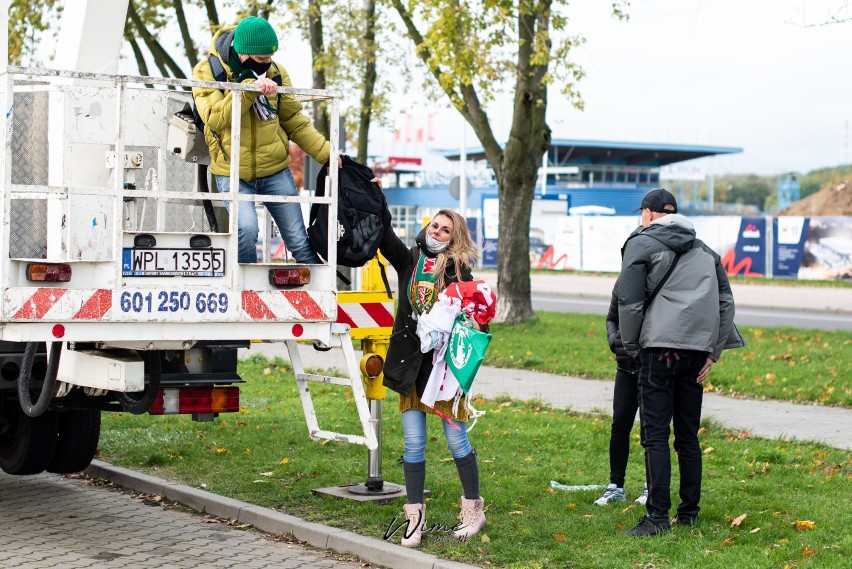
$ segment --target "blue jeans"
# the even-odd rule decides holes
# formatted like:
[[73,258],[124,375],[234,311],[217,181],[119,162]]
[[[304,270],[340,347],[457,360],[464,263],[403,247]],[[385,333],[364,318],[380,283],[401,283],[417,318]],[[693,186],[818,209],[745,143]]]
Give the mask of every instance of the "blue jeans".
[[677,508],[678,515],[694,519],[698,515],[701,490],[702,466],[702,455],[698,440],[703,394],[703,386],[695,381],[708,356],[707,352],[654,348],[641,350],[638,384],[641,433],[641,442],[645,450],[646,477],[648,488],[647,512],[653,521],[667,520],[671,503],[670,491],[671,471],[669,440],[671,422],[674,429],[674,447],[678,456],[678,466],[680,473],[680,503]]
[[[300,204],[296,203],[263,203],[275,222],[287,248],[298,263],[319,264],[320,260],[310,246],[308,241]],[[240,202],[238,218],[238,263],[257,263],[257,243],[259,232],[258,218],[254,202]],[[286,168],[280,172],[248,182],[240,179],[240,193],[274,196],[296,196],[298,192],[290,169]],[[230,191],[230,177],[215,175],[219,193],[226,193]],[[225,201],[225,205],[230,210],[230,202]]]
[[[407,463],[417,463],[425,461],[425,451],[427,438],[426,413],[417,409],[408,409],[402,413],[402,418],[404,433],[404,449],[403,460]],[[454,458],[462,458],[474,452],[468,438],[465,422],[454,421],[462,430],[455,430],[448,422],[442,420],[443,429],[451,453]]]

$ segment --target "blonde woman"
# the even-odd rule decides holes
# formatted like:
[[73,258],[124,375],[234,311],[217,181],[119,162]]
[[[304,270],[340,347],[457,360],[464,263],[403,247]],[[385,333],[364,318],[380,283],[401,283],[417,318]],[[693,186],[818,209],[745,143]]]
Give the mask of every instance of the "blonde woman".
[[[473,280],[470,268],[479,255],[464,218],[454,211],[441,209],[417,237],[415,246],[409,248],[391,231],[387,231],[380,248],[382,253],[394,267],[399,279],[398,306],[384,369],[384,385],[400,394],[400,408],[404,432],[403,464],[408,503],[403,507],[407,521],[401,541],[403,546],[418,547],[426,528],[424,499],[425,475],[426,418],[429,413],[441,417],[445,436],[462,484],[461,519],[454,532],[455,538],[466,539],[477,534],[485,523],[484,502],[479,493],[479,475],[476,454],[469,441],[466,427],[468,416],[466,402],[462,401],[454,415],[452,401],[438,401],[433,408],[422,404],[420,400],[432,370],[432,352],[422,353],[416,329],[418,317],[429,310],[442,290],[454,282]],[[390,227],[389,213],[386,213],[385,227]]]

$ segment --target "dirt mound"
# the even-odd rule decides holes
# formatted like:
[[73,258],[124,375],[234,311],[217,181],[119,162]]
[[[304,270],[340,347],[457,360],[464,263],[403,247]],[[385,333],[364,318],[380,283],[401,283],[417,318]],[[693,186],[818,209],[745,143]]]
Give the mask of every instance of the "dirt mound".
[[807,197],[792,204],[787,208],[781,211],[776,215],[817,216],[852,216],[852,182],[844,182],[837,185],[827,187]]

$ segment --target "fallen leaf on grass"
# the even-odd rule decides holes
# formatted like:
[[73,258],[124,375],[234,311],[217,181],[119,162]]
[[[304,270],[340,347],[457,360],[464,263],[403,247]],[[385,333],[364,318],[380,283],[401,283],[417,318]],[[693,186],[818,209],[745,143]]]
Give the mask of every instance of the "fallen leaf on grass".
[[519,510],[509,511],[509,515],[523,515],[524,512]]
[[753,534],[759,532],[761,528],[757,527],[757,528],[752,529],[749,533]]
[[730,546],[733,545],[733,540],[731,539],[727,539],[722,542],[722,545],[726,546]]
[[274,472],[272,471],[266,471],[268,472],[264,472],[260,473],[260,475],[266,477],[270,477],[274,475]]
[[483,534],[480,539],[481,539],[481,542],[486,543],[490,543],[490,539],[487,534]]
[[809,529],[813,529],[815,526],[815,522],[807,520],[799,521],[794,522],[794,526],[797,530],[802,531]]
[[567,536],[564,536],[566,535],[559,533],[561,534],[555,534],[554,537],[555,540],[561,542],[567,541]]
[[803,550],[802,553],[803,556],[809,556],[817,553],[819,549],[815,548],[809,548]]
[[715,449],[714,447],[709,447],[702,452],[706,455],[707,455],[711,454]]
[[747,516],[747,514],[742,514],[734,519],[731,523],[731,527],[737,527],[741,525],[741,524]]

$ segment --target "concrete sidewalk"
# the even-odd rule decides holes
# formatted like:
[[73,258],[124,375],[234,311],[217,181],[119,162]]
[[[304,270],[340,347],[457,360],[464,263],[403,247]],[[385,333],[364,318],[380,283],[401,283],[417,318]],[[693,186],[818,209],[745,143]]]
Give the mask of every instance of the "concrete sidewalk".
[[[164,497],[168,500],[182,504],[198,512],[250,525],[261,531],[278,535],[289,535],[312,546],[352,555],[377,566],[404,569],[476,569],[476,566],[439,558],[434,555],[403,547],[398,544],[398,538],[391,541],[365,536],[349,531],[308,521],[268,508],[258,506],[159,478],[96,460],[84,471],[89,477],[106,479],[120,486],[145,494]],[[229,548],[222,551],[220,559],[232,567],[267,567],[245,559],[237,559],[239,552]],[[333,563],[325,561],[308,565],[306,560],[291,559],[292,564],[280,565],[287,568],[306,567],[331,567]],[[163,560],[157,557],[157,561],[149,558],[149,566],[153,566]],[[179,563],[181,567],[191,566]]]
[[[711,417],[728,427],[748,431],[761,437],[820,442],[839,448],[852,450],[852,409],[792,403],[770,400],[739,399],[707,392],[704,397],[702,417]],[[488,398],[504,395],[520,400],[539,399],[557,408],[586,413],[599,411],[611,416],[614,381],[584,379],[516,369],[482,367],[476,378],[475,393]],[[309,345],[300,345],[300,356],[305,367],[318,369],[329,368],[346,369],[341,349],[334,349],[327,352],[318,352]],[[240,358],[260,352],[270,358],[277,357],[290,361],[284,344],[253,344],[249,350],[241,350]],[[388,400],[395,404],[397,398],[391,393]]]

